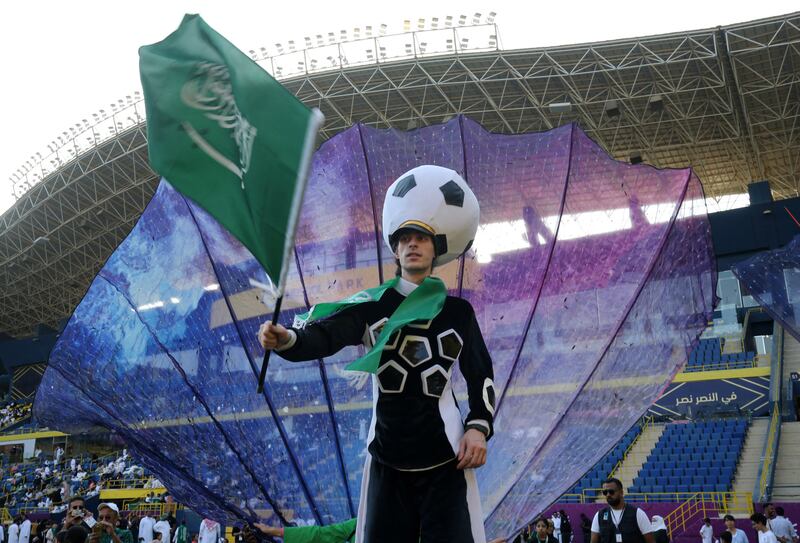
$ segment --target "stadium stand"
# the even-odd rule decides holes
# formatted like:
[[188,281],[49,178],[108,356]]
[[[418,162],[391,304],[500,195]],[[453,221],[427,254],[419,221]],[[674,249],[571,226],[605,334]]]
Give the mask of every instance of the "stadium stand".
[[601,488],[602,481],[608,477],[623,458],[626,452],[640,434],[640,426],[638,423],[631,428],[606,456],[596,464],[558,501],[561,503],[575,503],[580,501],[580,495],[584,489],[597,489]]
[[685,371],[689,372],[694,371],[700,371],[708,369],[734,369],[752,367],[755,359],[756,353],[751,351],[735,353],[722,353],[724,342],[723,338],[708,338],[706,339],[701,339],[696,347],[692,352],[689,357]]
[[673,423],[668,425],[628,491],[632,493],[667,493],[726,492],[731,489],[733,477],[746,434],[748,423],[746,419],[723,419],[684,423]]
[[11,402],[1,408],[0,409],[0,432],[10,429],[24,420],[29,418],[32,410],[32,404],[28,403],[16,404]]
[[45,512],[58,513],[64,509],[70,496],[79,495],[89,498],[98,495],[103,488],[154,488],[154,479],[145,469],[138,465],[125,451],[97,458],[86,456],[67,458],[59,464],[48,458],[43,458],[23,463],[6,463],[4,460],[0,466],[2,477],[0,484],[0,506],[8,509],[9,514],[13,516],[20,512]]

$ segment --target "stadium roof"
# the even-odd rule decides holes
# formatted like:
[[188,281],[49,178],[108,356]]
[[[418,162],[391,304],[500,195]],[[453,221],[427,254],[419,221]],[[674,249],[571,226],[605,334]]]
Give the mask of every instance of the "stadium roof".
[[[358,122],[377,127],[407,129],[443,122],[458,113],[468,115],[493,132],[516,133],[545,130],[575,120],[614,157],[625,161],[638,154],[647,163],[661,167],[695,167],[709,197],[745,192],[750,181],[769,179],[775,199],[800,195],[800,12],[794,14],[717,28],[639,38],[539,49],[463,51],[446,54],[429,54],[413,39],[411,55],[355,65],[332,64],[331,68],[285,77],[281,82],[307,104],[325,112],[324,139]],[[41,323],[55,328],[70,315],[101,265],[133,226],[156,188],[157,177],[148,167],[145,126],[140,115],[141,103],[130,99],[93,125],[84,119],[83,135],[90,129],[89,146],[73,138],[47,166],[43,161],[14,187],[19,199],[0,219],[0,331],[14,337],[28,335]],[[124,110],[133,112],[123,121]]]

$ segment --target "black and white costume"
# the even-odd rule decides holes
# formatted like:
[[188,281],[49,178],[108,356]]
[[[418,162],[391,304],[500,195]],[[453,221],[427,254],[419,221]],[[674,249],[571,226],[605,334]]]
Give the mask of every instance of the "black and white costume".
[[[448,296],[440,313],[430,321],[411,324],[396,332],[384,348],[379,367],[373,379],[373,414],[368,440],[368,454],[362,484],[357,527],[357,541],[361,543],[473,542],[485,543],[478,491],[473,470],[457,470],[455,460],[460,440],[466,428],[476,428],[491,438],[495,399],[491,360],[485,345],[472,306],[464,299]],[[291,329],[291,340],[279,351],[281,356],[292,361],[315,359],[331,355],[346,346],[362,344],[371,349],[388,319],[416,285],[401,279],[396,289],[388,289],[379,300],[354,305],[305,327]],[[463,422],[451,385],[451,374],[457,364],[467,384],[469,412]]]

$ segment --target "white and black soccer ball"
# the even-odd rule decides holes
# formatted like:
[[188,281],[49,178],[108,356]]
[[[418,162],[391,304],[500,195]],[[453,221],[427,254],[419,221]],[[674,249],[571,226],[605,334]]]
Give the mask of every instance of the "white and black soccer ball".
[[464,180],[456,171],[435,165],[422,165],[406,172],[393,182],[386,193],[383,210],[383,236],[386,244],[390,246],[390,236],[405,224],[409,222],[423,223],[433,229],[438,249],[435,265],[440,266],[457,258],[471,247],[478,228],[480,212],[478,200]]

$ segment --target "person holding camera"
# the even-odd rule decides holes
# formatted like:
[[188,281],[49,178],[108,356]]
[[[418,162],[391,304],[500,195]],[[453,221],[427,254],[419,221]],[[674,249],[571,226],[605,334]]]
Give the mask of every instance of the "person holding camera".
[[108,503],[101,503],[98,507],[98,520],[92,530],[87,543],[134,543],[132,534],[129,530],[117,528],[117,524],[119,519],[119,507],[115,504],[110,502]]

